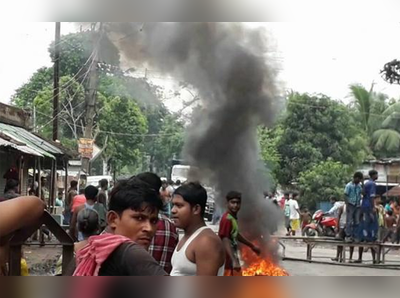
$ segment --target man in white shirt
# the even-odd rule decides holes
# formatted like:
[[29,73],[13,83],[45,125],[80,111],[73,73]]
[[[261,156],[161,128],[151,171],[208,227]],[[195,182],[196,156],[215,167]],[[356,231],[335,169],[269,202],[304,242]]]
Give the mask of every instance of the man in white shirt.
[[292,236],[295,236],[297,231],[300,229],[300,211],[299,206],[297,201],[298,199],[298,195],[297,193],[293,193],[292,197],[289,201],[290,217],[290,224],[291,228]]
[[338,200],[335,196],[331,196],[330,198],[330,202],[333,206],[329,211],[324,214],[327,216],[333,216],[334,218],[338,218],[339,216],[339,212],[341,208],[342,208],[345,203],[344,201],[338,201]]

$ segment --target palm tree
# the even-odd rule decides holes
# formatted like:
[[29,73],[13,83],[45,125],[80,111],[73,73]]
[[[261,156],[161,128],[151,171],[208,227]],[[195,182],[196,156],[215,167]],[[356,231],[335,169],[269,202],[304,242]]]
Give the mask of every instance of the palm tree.
[[400,154],[400,101],[389,106],[382,114],[382,119],[381,128],[375,131],[372,136],[372,140],[375,150],[382,152],[393,153]]
[[368,92],[362,85],[351,85],[350,88],[354,100],[353,102],[358,111],[359,115],[358,115],[364,129],[370,138],[370,142],[371,148],[376,156],[386,156],[395,154],[396,155],[400,154],[400,102],[396,102],[390,105],[388,103],[387,96],[381,93],[377,93],[373,91],[373,84]]

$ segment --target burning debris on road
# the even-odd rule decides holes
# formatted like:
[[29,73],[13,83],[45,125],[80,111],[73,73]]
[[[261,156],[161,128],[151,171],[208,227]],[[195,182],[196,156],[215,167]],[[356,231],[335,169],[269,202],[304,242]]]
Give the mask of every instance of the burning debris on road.
[[289,276],[289,273],[278,265],[275,261],[273,257],[268,255],[264,255],[258,256],[253,253],[248,247],[244,247],[241,251],[242,259],[245,261],[246,265],[242,272],[242,276],[271,276],[275,277],[284,276]]

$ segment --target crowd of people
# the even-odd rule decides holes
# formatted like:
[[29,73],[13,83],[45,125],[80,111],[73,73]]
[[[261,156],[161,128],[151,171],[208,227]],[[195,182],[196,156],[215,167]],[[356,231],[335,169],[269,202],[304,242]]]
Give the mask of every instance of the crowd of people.
[[[80,276],[143,276],[160,275],[183,276],[236,276],[241,275],[241,268],[238,243],[242,243],[252,249],[255,254],[261,254],[260,249],[242,235],[238,225],[238,214],[241,206],[242,194],[235,191],[229,192],[226,197],[227,209],[220,222],[220,227],[218,235],[206,225],[204,218],[208,196],[205,188],[199,182],[190,182],[173,184],[162,181],[155,173],[142,173],[127,180],[119,181],[109,193],[106,181],[101,181],[99,187],[89,186],[82,190],[77,189],[78,185],[77,181],[72,181],[65,200],[61,191],[55,201],[56,205],[64,209],[64,223],[69,225],[69,234],[75,241],[75,259],[63,273],[59,269],[57,274]],[[39,208],[44,211],[45,203],[35,197],[18,197],[0,203],[0,208],[4,213],[6,208],[13,211],[20,199],[41,203]],[[183,231],[180,238],[177,230]],[[15,215],[24,218],[20,212]]]
[[[226,209],[220,218],[218,235],[207,226],[204,218],[208,197],[206,189],[197,182],[174,183],[161,180],[156,174],[147,172],[119,182],[109,191],[107,180],[101,180],[98,187],[91,186],[78,190],[78,181],[71,181],[65,200],[63,192],[59,192],[55,201],[56,205],[64,209],[64,224],[69,226],[68,230],[71,237],[75,242],[75,260],[63,274],[79,276],[105,275],[109,276],[140,275],[169,275],[176,276],[213,275],[238,276],[242,275],[239,247],[239,243],[246,245],[258,256],[262,251],[241,233],[238,222],[238,214],[241,208],[242,194],[236,191],[230,191],[226,196]],[[384,242],[389,241],[400,243],[400,208],[397,200],[391,200],[384,206],[381,198],[377,193],[376,181],[378,177],[377,171],[370,171],[370,179],[365,182],[362,173],[355,173],[352,181],[345,186],[343,201],[331,196],[332,208],[324,215],[334,217],[337,221],[336,238],[348,242]],[[285,227],[288,236],[295,236],[311,222],[312,218],[307,208],[299,206],[299,194],[286,192],[280,204],[285,216]],[[35,197],[19,197],[17,180],[11,179],[7,183],[5,192],[0,207],[0,212],[14,211],[21,200],[28,201],[27,205],[36,204],[36,209],[44,210],[46,202]],[[15,218],[5,224],[7,235],[19,227]],[[30,218],[19,213],[29,210],[22,209],[14,214],[20,218]],[[360,248],[359,257],[355,262],[361,262],[364,249]],[[337,261],[341,252],[339,246],[337,257],[332,260]],[[375,261],[375,252],[372,248],[372,254]],[[11,217],[12,213],[1,219]],[[351,249],[351,258],[355,250]],[[10,222],[16,226],[9,227]],[[181,238],[178,231],[182,231]]]
[[[334,196],[330,197],[332,208],[323,215],[336,218],[336,239],[344,241],[348,243],[384,243],[388,242],[398,244],[400,243],[400,207],[397,199],[387,199],[385,205],[381,196],[377,192],[377,187],[376,182],[378,178],[378,172],[372,169],[369,173],[369,179],[365,181],[363,173],[359,172],[355,173],[352,180],[345,187],[342,200]],[[285,227],[287,232],[287,236],[295,236],[296,232],[303,231],[306,226],[311,222],[311,215],[306,207],[299,208],[298,197],[297,193],[286,192],[281,202],[281,206],[284,212],[285,218]],[[350,248],[350,261],[356,263],[361,263],[364,250],[361,246],[359,249],[359,258],[353,261],[354,248]],[[338,261],[343,247],[339,247],[337,257],[331,260]],[[373,260],[376,262],[376,252],[371,248]]]

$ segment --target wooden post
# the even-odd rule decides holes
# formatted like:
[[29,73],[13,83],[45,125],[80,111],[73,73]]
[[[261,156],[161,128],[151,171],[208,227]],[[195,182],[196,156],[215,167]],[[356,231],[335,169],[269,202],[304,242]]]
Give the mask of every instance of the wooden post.
[[62,256],[62,275],[64,275],[66,274],[66,270],[70,265],[74,258],[74,246],[68,246],[64,245],[63,247]]
[[56,167],[57,161],[55,160],[52,161],[51,176],[50,197],[49,200],[50,209],[50,213],[53,213],[54,209],[55,202],[55,198],[57,194],[57,182],[56,184],[57,178],[57,174]]
[[34,157],[34,162],[33,177],[33,183],[32,187],[34,187],[34,183],[36,180],[37,164],[38,157]]
[[67,201],[68,193],[68,169],[69,163],[67,159],[66,158],[64,162],[65,164],[65,177],[64,186],[65,192],[64,190],[65,199],[64,197],[65,202]]
[[22,189],[23,182],[23,176],[24,164],[24,160],[22,154],[19,158],[19,170],[18,168],[19,174],[19,188],[18,193],[22,195],[24,194],[22,192],[23,188]]
[[16,245],[18,246],[14,246],[10,247],[10,255],[9,264],[10,268],[9,271],[11,276],[20,276],[21,274],[21,266],[22,250],[22,246],[20,245]]
[[41,180],[41,158],[38,158],[38,176],[37,174],[38,180],[38,196],[41,200],[42,197],[41,192],[42,192],[41,187],[42,189]]

